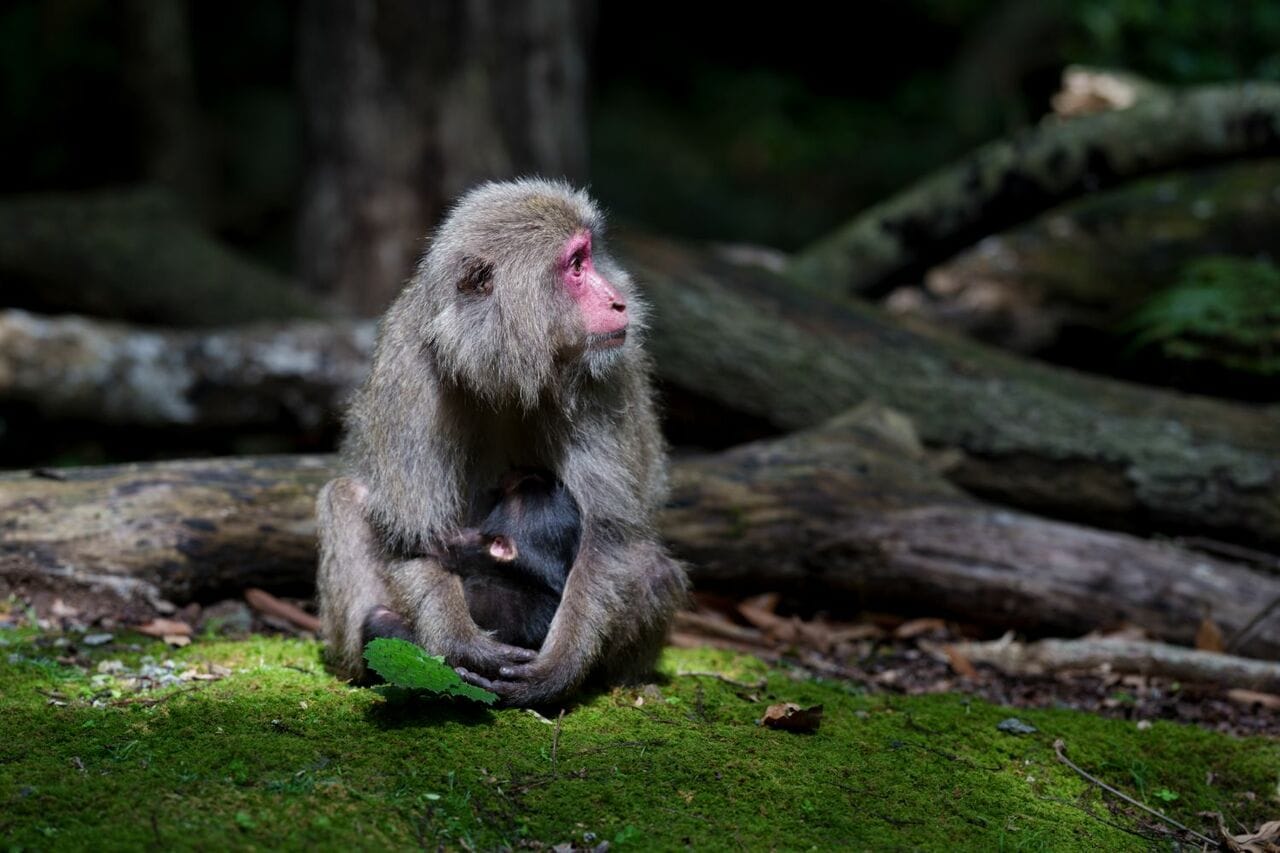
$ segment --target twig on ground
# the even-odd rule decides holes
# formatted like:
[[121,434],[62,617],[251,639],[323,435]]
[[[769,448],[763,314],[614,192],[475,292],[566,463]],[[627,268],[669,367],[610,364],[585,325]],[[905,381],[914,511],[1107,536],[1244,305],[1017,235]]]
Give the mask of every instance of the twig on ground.
[[319,631],[320,625],[319,619],[294,605],[281,600],[261,589],[251,587],[244,590],[244,597],[247,603],[254,609],[262,613],[275,616],[282,619],[303,630],[315,633]]
[[702,677],[711,678],[733,686],[745,689],[764,689],[767,685],[767,679],[763,676],[753,682],[740,681],[719,673],[710,671],[679,671],[675,674],[679,677]]
[[1059,761],[1066,765],[1087,781],[1097,786],[1130,804],[1150,814],[1160,820],[1183,831],[1215,848],[1220,848],[1219,842],[1204,835],[1148,806],[1129,796],[1092,775],[1066,757],[1065,752],[1065,741],[1061,739],[1056,739],[1053,744],[1055,752]]

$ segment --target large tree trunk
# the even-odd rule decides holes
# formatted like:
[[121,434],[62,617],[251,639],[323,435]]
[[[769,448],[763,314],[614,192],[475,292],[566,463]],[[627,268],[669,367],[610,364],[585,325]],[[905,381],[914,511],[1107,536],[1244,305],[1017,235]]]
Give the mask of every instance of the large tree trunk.
[[929,176],[890,199],[877,204],[796,257],[790,272],[800,280],[831,293],[883,294],[895,285],[920,281],[926,270],[983,237],[1024,221],[1062,201],[1145,174],[1207,162],[1280,154],[1280,85],[1255,83],[1197,87],[1167,96],[1141,98],[1130,108],[1066,120],[1051,117],[1025,133],[985,145],[964,159]]
[[[970,499],[934,476],[904,417],[871,406],[814,430],[675,465],[673,497],[659,521],[676,553],[690,561],[695,584],[705,588],[779,589],[832,606],[883,608],[948,615],[999,628],[1020,627],[1049,632],[1081,632],[1123,620],[1165,638],[1188,643],[1206,613],[1230,636],[1244,630],[1280,593],[1280,578],[1175,547],[998,510]],[[291,594],[310,590],[314,569],[313,494],[332,471],[327,457],[276,457],[113,467],[0,475],[0,592],[77,584],[126,597],[205,600],[253,586]],[[1280,656],[1280,618],[1254,625],[1236,646],[1242,654]]]
[[128,0],[118,6],[126,33],[124,49],[125,76],[136,99],[141,121],[144,164],[148,181],[170,188],[194,204],[203,203],[207,186],[208,168],[204,129],[198,107],[191,51],[190,27],[187,0]]
[[300,271],[306,284],[364,314],[375,314],[388,304],[410,273],[423,238],[451,199],[477,180],[533,173],[582,179],[586,172],[585,54],[592,16],[589,0],[538,0],[513,4],[468,0],[422,3],[411,0],[305,0],[301,13],[300,74],[312,161],[305,189],[299,239]]

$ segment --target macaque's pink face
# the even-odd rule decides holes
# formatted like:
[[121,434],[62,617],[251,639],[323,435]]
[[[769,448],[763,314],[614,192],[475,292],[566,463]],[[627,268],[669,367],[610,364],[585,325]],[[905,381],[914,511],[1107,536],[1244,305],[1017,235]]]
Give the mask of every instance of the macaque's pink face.
[[571,237],[566,244],[561,257],[562,282],[580,310],[591,348],[601,349],[619,346],[624,342],[629,321],[624,296],[596,270],[592,258],[592,234],[588,231],[581,231]]

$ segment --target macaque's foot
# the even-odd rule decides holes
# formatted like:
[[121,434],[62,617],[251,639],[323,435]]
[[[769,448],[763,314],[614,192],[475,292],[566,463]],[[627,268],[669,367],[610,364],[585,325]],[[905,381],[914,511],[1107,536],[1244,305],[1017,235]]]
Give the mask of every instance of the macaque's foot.
[[362,646],[374,639],[383,638],[401,639],[412,642],[414,640],[413,633],[404,619],[397,613],[382,605],[377,605],[369,609],[362,626]]

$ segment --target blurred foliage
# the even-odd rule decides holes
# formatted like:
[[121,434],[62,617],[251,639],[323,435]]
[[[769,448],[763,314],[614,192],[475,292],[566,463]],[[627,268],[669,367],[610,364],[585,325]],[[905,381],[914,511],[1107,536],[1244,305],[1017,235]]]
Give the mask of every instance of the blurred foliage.
[[[1129,68],[1157,80],[1180,83],[1243,77],[1280,78],[1280,3],[1180,0],[870,0],[853,8],[857,26],[836,26],[830,5],[797,0],[766,15],[666,0],[643,3],[600,2],[593,56],[593,185],[617,215],[654,229],[692,236],[798,247],[975,144],[1040,118],[1064,64],[1076,62]],[[14,0],[0,9],[0,145],[8,156],[0,172],[0,192],[84,189],[135,182],[142,171],[141,105],[125,67],[134,47],[124,16],[106,0]],[[218,233],[282,270],[290,265],[297,194],[304,168],[295,80],[297,0],[226,0],[217,4],[188,2],[192,61],[212,198],[197,200]]]
[[609,101],[599,106],[593,126],[593,159],[597,191],[627,217],[673,233],[796,247],[838,222],[853,199],[866,204],[904,184],[920,171],[920,163],[940,163],[963,150],[953,135],[933,132],[937,101],[946,99],[939,76],[923,74],[901,83],[886,105],[869,100],[850,100],[813,93],[798,77],[763,71],[730,72],[722,69],[707,72],[693,81],[686,108],[674,112],[662,96],[635,84],[618,87]]
[[[1280,79],[1280,4],[1224,0],[1059,0],[1039,4],[1015,0],[910,0],[864,3],[853,10],[861,22],[857,28],[830,26],[830,8],[798,0],[776,15],[735,17],[733,39],[709,39],[723,10],[664,4],[645,20],[626,11],[630,4],[603,4],[599,50],[603,72],[593,110],[593,178],[597,191],[620,214],[658,229],[696,237],[760,242],[795,249],[980,142],[1036,121],[1045,114],[1063,67],[1076,63],[1129,69],[1163,83],[1184,84],[1254,77]],[[620,36],[645,46],[613,57]]]
[[1166,357],[1190,361],[1207,361],[1236,370],[1265,375],[1280,373],[1280,268],[1266,261],[1220,256],[1200,259],[1185,266],[1174,286],[1150,299],[1136,312],[1129,323],[1135,350],[1154,346]]
[[1280,3],[1239,0],[1079,0],[1069,5],[1073,26],[1065,51],[1072,61],[1115,67],[1126,67],[1164,83],[1183,84],[1244,78],[1280,79]]

